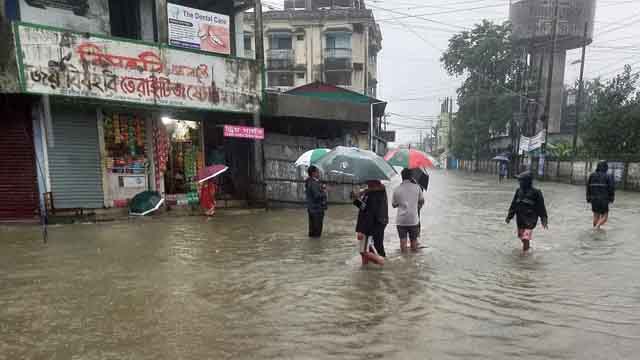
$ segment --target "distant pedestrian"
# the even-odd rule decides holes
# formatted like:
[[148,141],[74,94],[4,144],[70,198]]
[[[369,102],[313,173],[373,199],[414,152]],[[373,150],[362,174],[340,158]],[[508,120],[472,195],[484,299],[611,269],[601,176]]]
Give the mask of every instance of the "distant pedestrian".
[[506,162],[502,161],[501,161],[499,165],[499,182],[501,183],[508,175],[508,167]]
[[401,175],[403,182],[394,192],[392,202],[392,206],[397,209],[396,223],[400,242],[400,247],[402,252],[407,251],[407,241],[409,238],[412,251],[417,251],[419,246],[418,242],[421,230],[420,221],[420,210],[424,204],[425,200],[423,194],[422,188],[412,180],[412,171],[408,169],[403,169]]
[[520,187],[517,189],[510,207],[508,215],[506,219],[507,224],[516,216],[518,236],[522,243],[524,252],[529,251],[533,230],[537,225],[539,217],[544,228],[548,230],[548,217],[543,195],[541,191],[533,187],[533,178],[530,172],[526,172],[518,176]]
[[608,175],[608,165],[606,161],[602,161],[597,166],[596,172],[592,173],[589,178],[586,188],[586,194],[587,202],[592,204],[593,218],[593,227],[598,229],[607,223],[609,214],[609,206],[615,201],[615,182],[612,176]]
[[313,238],[317,238],[321,237],[323,229],[323,224],[325,213],[327,209],[328,198],[326,186],[320,182],[320,176],[318,168],[314,166],[310,166],[308,170],[308,177],[305,182],[305,189],[307,206],[309,223],[309,237]]
[[357,237],[360,242],[360,252],[363,264],[364,265],[371,261],[375,262],[382,265],[386,256],[384,245],[384,234],[388,221],[388,201],[385,186],[379,181],[367,181],[367,189],[358,194],[354,194],[355,199],[354,204],[359,210],[356,228]]

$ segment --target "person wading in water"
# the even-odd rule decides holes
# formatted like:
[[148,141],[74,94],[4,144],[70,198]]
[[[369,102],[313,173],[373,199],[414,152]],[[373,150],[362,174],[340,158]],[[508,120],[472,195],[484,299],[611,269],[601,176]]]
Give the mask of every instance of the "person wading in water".
[[607,174],[608,170],[608,163],[604,161],[598,164],[597,167],[596,172],[590,175],[586,188],[586,194],[587,202],[592,205],[593,217],[593,227],[599,229],[607,223],[609,214],[609,206],[615,201],[615,182],[613,178]]
[[533,230],[537,225],[539,217],[544,228],[548,230],[548,217],[543,195],[541,191],[533,187],[533,178],[530,172],[526,172],[518,176],[520,184],[519,190],[517,189],[510,207],[506,221],[508,225],[515,215],[516,216],[518,236],[522,243],[524,253],[530,249],[530,243],[532,239]]
[[359,193],[351,194],[354,198],[353,203],[359,210],[356,227],[357,237],[360,243],[360,251],[363,265],[366,265],[370,260],[380,265],[384,264],[384,258],[386,254],[384,246],[384,235],[385,229],[388,223],[388,201],[385,186],[379,181],[376,180],[367,182],[367,189]]
[[326,186],[320,182],[320,176],[318,168],[314,166],[310,166],[308,170],[308,177],[305,182],[305,189],[309,223],[309,237],[313,238],[317,238],[321,237],[323,229],[323,223],[328,200]]

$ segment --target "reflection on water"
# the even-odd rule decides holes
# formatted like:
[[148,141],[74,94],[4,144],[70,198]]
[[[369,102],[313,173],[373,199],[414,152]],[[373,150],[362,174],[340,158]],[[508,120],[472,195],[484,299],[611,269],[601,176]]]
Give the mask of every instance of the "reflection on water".
[[509,359],[516,357],[531,359],[633,359],[640,348],[640,244],[636,241],[640,226],[636,218],[640,195],[620,193],[607,231],[590,230],[590,214],[583,200],[583,188],[556,184],[541,184],[551,215],[551,231],[536,229],[533,253],[522,256],[513,228],[502,223],[516,183],[497,184],[494,178],[438,173],[433,178],[423,217],[423,243],[429,247],[416,254],[400,254],[393,225],[388,228],[386,245],[390,255],[384,268],[360,266],[354,243],[354,210],[348,207],[330,209],[325,239],[311,240],[305,237],[306,216],[302,210],[278,211],[240,217],[170,219],[93,225],[51,227],[49,243],[43,245],[38,228],[1,228],[0,233],[0,349],[5,358],[54,359],[366,359],[373,358],[396,359]]

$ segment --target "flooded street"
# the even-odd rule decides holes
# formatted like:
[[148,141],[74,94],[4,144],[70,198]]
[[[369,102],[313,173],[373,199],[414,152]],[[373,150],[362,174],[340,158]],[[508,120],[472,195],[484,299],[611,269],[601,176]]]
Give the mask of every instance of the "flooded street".
[[0,359],[482,359],[634,359],[640,350],[640,194],[619,192],[606,231],[591,231],[591,214],[582,187],[549,183],[536,183],[544,192],[550,216],[550,231],[535,230],[532,254],[522,257],[514,226],[503,224],[516,182],[497,185],[497,178],[436,171],[423,213],[423,244],[429,246],[417,254],[401,255],[394,225],[387,228],[386,246],[389,257],[385,268],[361,267],[354,240],[355,207],[333,207],[329,212],[324,239],[311,240],[306,237],[306,213],[302,209],[213,218],[174,218],[145,221],[51,227],[49,242],[44,245],[38,227],[3,227],[0,231]]

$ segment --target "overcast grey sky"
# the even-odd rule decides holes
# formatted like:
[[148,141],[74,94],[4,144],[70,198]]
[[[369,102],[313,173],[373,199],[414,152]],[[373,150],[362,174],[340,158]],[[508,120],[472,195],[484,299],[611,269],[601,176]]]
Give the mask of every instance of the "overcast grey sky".
[[[455,91],[462,80],[448,76],[438,60],[452,35],[485,19],[500,22],[508,20],[509,0],[368,0],[366,5],[374,11],[383,33],[383,48],[379,58],[379,98],[389,101],[388,112],[394,114],[389,118],[397,131],[399,143],[417,142],[420,136],[420,128],[424,128],[423,135],[427,132],[426,128],[430,127],[429,119],[435,119],[439,112],[441,100],[447,96],[456,97]],[[640,69],[640,0],[597,0],[596,23],[594,42],[588,49],[584,76],[591,78],[598,76],[609,77],[622,70],[625,63],[634,64],[634,69]],[[575,60],[580,60],[580,50],[569,51],[565,83],[573,83],[579,75],[579,65],[569,65]],[[397,19],[401,13],[415,15],[436,21],[432,22],[416,18]]]

